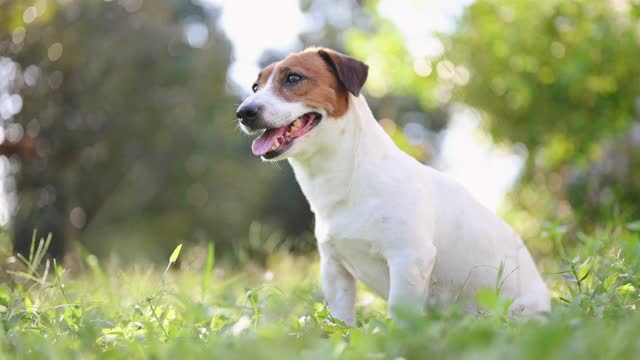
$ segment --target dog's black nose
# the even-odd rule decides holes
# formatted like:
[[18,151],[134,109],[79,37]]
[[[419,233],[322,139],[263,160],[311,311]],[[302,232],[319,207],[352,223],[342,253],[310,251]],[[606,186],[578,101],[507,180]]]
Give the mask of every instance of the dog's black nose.
[[241,123],[246,126],[253,126],[258,118],[260,107],[254,104],[247,104],[242,106],[237,110],[236,114],[237,118],[239,118]]

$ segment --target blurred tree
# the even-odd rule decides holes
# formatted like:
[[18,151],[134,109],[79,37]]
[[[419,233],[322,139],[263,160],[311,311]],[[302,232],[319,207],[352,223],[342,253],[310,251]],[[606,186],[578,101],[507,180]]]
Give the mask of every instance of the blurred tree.
[[6,152],[21,167],[16,172],[17,212],[14,222],[16,251],[27,252],[34,227],[40,234],[54,232],[54,252],[61,254],[64,239],[81,239],[90,250],[105,254],[114,249],[126,257],[144,252],[150,257],[162,254],[183,240],[215,240],[228,245],[247,234],[248,220],[256,216],[267,192],[255,185],[270,178],[267,172],[254,172],[245,166],[250,159],[247,140],[234,133],[233,112],[235,99],[226,94],[226,72],[230,62],[230,44],[216,24],[217,12],[190,1],[151,1],[133,0],[89,2],[43,0],[37,1],[8,0],[0,3],[0,54],[4,71],[12,71],[11,83],[0,96],[18,97],[22,109],[2,112],[5,142],[11,145],[28,139],[34,143],[33,155],[17,161],[16,155]]
[[[640,109],[640,65],[635,59],[640,56],[640,33],[637,26],[640,13],[640,3],[632,1],[550,1],[533,4],[529,1],[480,0],[471,5],[460,20],[455,33],[442,37],[446,45],[448,60],[463,65],[472,73],[469,83],[458,89],[459,100],[484,111],[484,124],[497,141],[519,142],[526,145],[530,153],[524,187],[532,187],[530,193],[540,193],[542,189],[551,190],[553,197],[570,200],[573,210],[587,219],[616,203],[640,215],[640,184],[630,179],[640,178],[637,161],[623,161],[616,171],[626,173],[628,178],[605,176],[601,169],[604,155],[611,166],[615,158],[632,159],[626,146],[617,151],[606,143],[625,136]],[[557,202],[543,196],[530,196],[520,193],[514,199],[523,206],[537,212],[544,209],[548,214],[563,215],[568,207],[556,206]],[[567,185],[580,183],[573,174],[584,171],[591,176],[603,175],[591,180],[588,193],[585,186],[571,189],[574,196],[566,198]],[[610,199],[602,201],[593,198],[596,193],[602,194],[604,189]]]
[[603,143],[601,153],[593,159],[586,170],[574,167],[569,172],[567,181],[568,197],[572,205],[585,219],[602,218],[606,219],[611,216],[612,210],[624,213],[621,215],[636,217],[640,216],[640,152],[640,122],[635,122],[625,133]]

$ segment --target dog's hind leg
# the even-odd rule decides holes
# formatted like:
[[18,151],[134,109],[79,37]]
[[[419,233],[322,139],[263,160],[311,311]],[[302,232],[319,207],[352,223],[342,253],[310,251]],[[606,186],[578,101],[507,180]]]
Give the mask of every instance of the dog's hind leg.
[[527,318],[536,317],[549,312],[551,308],[550,303],[550,296],[547,288],[543,286],[539,286],[535,291],[521,297],[515,299],[514,303],[510,306],[510,314],[513,316],[521,316]]

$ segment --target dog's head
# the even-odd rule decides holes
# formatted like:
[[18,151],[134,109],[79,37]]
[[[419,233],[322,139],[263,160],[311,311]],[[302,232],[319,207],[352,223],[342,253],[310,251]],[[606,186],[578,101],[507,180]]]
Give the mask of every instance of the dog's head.
[[349,93],[358,96],[367,78],[368,66],[360,61],[332,50],[320,48],[311,48],[302,52],[291,54],[281,61],[271,64],[261,71],[252,89],[254,93],[241,104],[236,113],[242,130],[250,135],[262,130],[261,135],[252,143],[252,150],[255,155],[260,156],[265,160],[275,161],[314,151],[314,138],[321,137],[324,130],[332,126],[326,123],[338,121],[349,109]]

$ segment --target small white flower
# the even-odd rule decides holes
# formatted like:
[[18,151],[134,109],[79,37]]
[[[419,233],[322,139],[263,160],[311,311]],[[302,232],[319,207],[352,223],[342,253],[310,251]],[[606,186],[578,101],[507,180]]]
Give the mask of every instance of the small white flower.
[[251,321],[248,317],[244,316],[243,316],[232,326],[231,330],[232,334],[237,336],[238,335],[243,331],[249,327],[251,323]]

